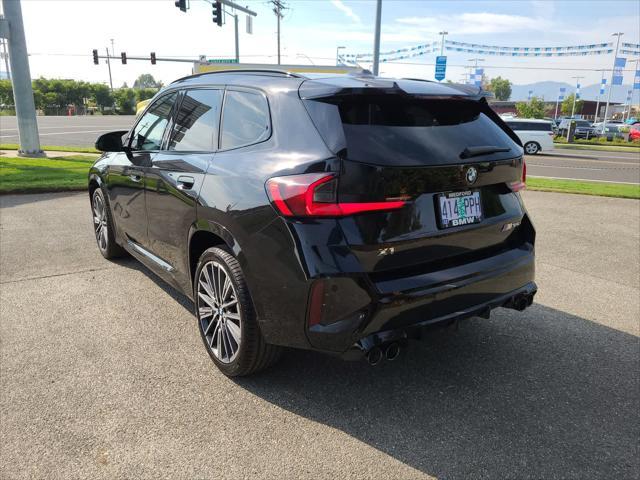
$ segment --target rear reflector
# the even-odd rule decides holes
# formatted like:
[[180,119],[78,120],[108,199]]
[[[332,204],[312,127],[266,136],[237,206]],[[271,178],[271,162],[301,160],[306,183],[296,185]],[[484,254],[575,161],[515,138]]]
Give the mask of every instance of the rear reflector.
[[521,181],[513,182],[509,184],[510,189],[514,192],[520,191],[525,189],[526,187],[526,163],[523,159],[523,168]]
[[270,178],[266,184],[266,190],[273,204],[281,215],[288,217],[341,217],[366,212],[392,210],[402,208],[407,202],[396,200],[373,202],[342,203],[337,201],[338,177],[334,174],[320,173],[306,174]]

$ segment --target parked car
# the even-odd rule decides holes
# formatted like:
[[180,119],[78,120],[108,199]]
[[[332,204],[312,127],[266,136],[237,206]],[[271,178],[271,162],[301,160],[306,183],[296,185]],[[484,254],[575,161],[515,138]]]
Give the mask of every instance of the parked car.
[[531,155],[539,153],[541,151],[549,151],[554,149],[553,139],[554,135],[552,122],[547,120],[533,119],[509,118],[504,118],[505,122],[515,133],[519,138],[523,146],[525,153]]
[[630,126],[629,135],[629,141],[640,141],[640,123],[637,123]]
[[571,122],[576,122],[576,127],[574,135],[574,138],[585,138],[587,139],[592,137],[594,133],[594,129],[590,121],[579,119],[574,119],[566,118],[561,121],[558,127],[558,131],[561,136],[567,136],[569,126]]
[[620,128],[623,127],[623,124],[616,124],[608,123],[604,125],[600,122],[593,125],[594,132],[593,136],[600,138],[606,138],[607,141],[611,141],[616,138],[624,138],[624,133],[620,131]]
[[450,324],[471,316],[488,317],[492,308],[503,307],[522,310],[531,305],[536,288],[534,281],[534,228],[518,192],[525,186],[526,172],[520,140],[490,108],[478,89],[405,79],[385,79],[365,74],[311,78],[289,72],[252,70],[200,74],[177,80],[157,94],[129,131],[116,131],[99,137],[95,147],[104,152],[89,171],[89,187],[97,244],[105,259],[128,253],[193,300],[202,341],[216,366],[227,376],[246,375],[273,364],[284,346],[311,349],[351,358],[365,358],[372,364],[392,359],[426,326]]

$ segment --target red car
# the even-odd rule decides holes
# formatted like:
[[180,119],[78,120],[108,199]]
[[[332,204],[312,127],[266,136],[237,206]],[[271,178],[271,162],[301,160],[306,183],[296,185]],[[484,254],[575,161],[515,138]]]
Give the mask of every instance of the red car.
[[636,123],[636,124],[630,126],[629,139],[629,141],[640,141],[640,123]]

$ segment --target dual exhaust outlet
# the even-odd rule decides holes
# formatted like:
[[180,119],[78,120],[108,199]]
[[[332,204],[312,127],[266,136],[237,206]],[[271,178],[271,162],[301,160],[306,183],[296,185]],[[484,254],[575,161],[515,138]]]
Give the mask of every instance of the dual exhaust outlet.
[[392,361],[398,358],[401,351],[401,347],[399,343],[394,341],[379,346],[375,346],[368,351],[366,355],[367,362],[372,366],[377,365],[383,361],[383,360]]

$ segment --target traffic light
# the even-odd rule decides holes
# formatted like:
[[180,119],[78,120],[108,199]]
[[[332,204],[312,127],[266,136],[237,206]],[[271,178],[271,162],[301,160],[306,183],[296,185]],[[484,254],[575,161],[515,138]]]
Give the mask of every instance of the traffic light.
[[121,60],[122,64],[127,64],[127,57],[125,52],[121,52]]
[[151,64],[154,65],[156,64],[156,54],[155,52],[151,52],[150,55]]
[[220,1],[217,1],[213,3],[213,12],[212,10],[213,18],[213,22],[217,24],[218,26],[222,26],[222,5]]
[[180,9],[180,11],[185,12],[187,11],[187,0],[176,0],[174,5]]
[[98,54],[98,50],[97,49],[93,49],[93,63],[97,65],[99,64]]

